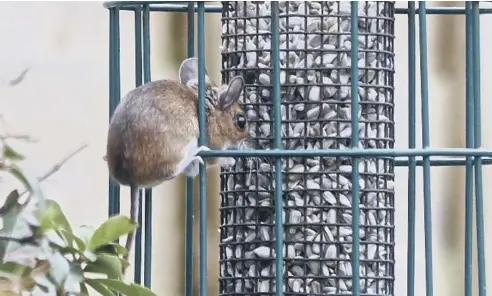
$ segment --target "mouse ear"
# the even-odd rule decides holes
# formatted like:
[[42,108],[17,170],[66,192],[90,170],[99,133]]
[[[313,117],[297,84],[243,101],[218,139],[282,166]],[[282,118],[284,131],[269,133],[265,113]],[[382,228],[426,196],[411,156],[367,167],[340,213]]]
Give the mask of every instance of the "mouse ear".
[[[194,57],[193,58],[189,58],[184,60],[181,65],[179,69],[179,78],[181,83],[186,85],[190,87],[194,87],[198,88],[198,59]],[[209,80],[207,71],[205,68],[205,82],[209,84]]]
[[240,76],[234,76],[236,77],[232,78],[228,85],[228,87],[224,90],[226,91],[221,91],[219,95],[219,102],[221,109],[225,109],[226,108],[238,100],[243,89],[244,85],[244,81],[242,77]]

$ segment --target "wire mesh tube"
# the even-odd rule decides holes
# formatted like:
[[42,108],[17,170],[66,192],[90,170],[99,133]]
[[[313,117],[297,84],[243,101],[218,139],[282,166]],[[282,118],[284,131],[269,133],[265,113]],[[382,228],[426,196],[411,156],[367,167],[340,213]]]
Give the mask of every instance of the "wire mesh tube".
[[[282,114],[282,149],[348,149],[355,145],[361,148],[393,148],[394,137],[393,98],[394,48],[394,2],[359,2],[358,7],[358,51],[359,143],[352,143],[351,104],[351,2],[313,1],[279,1],[281,110]],[[359,180],[352,180],[352,159],[347,157],[292,157],[282,159],[283,221],[284,294],[305,293],[311,295],[350,294],[352,287],[352,183],[357,182],[360,191],[360,257],[360,293],[374,295],[393,295],[394,274],[394,161],[389,157],[367,157],[359,160]],[[235,168],[222,172],[221,213],[221,252],[220,295],[275,295],[275,257],[274,158],[238,158]],[[263,1],[223,2],[222,33],[223,81],[228,82],[234,75],[242,75],[246,82],[243,99],[251,128],[251,149],[273,149],[272,55],[271,3]]]

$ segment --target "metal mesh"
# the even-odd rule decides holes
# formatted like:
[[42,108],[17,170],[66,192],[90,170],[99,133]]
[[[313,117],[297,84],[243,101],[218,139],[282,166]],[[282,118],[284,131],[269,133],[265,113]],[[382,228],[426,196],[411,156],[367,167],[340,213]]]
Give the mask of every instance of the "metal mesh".
[[[351,294],[352,283],[351,247],[351,194],[352,182],[360,182],[360,290],[363,295],[392,295],[394,275],[394,164],[391,158],[364,158],[359,161],[360,180],[351,180],[352,160],[346,157],[300,158],[282,159],[283,184],[284,258],[284,295],[303,293],[310,295]],[[280,72],[283,149],[349,149],[351,143],[350,8],[350,2],[314,1],[280,1]],[[220,295],[275,295],[274,219],[274,185],[273,159],[241,158],[231,171],[223,171],[221,199]],[[243,100],[251,126],[251,148],[264,150],[273,148],[271,39],[271,21],[270,2],[253,1],[249,2],[223,2],[222,34],[223,79],[226,83],[235,75],[242,75],[246,81]],[[394,136],[393,103],[393,76],[394,2],[359,2],[359,120],[360,148],[393,148]]]

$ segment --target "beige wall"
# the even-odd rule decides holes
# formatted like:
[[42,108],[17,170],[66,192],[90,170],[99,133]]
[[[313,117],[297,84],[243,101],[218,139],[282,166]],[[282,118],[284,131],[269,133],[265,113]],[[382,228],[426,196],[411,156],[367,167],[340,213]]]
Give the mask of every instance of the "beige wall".
[[[26,66],[31,69],[21,86],[14,88],[0,88],[0,110],[11,127],[10,131],[28,132],[40,140],[37,144],[22,145],[22,150],[29,157],[25,165],[36,174],[44,172],[64,154],[83,142],[89,142],[89,148],[72,160],[55,175],[42,184],[46,194],[59,201],[69,217],[75,224],[99,224],[107,217],[107,170],[101,158],[104,153],[108,114],[108,12],[100,2],[61,2],[55,3],[1,2],[0,7],[0,35],[2,39],[2,54],[0,58],[0,83],[17,76]],[[433,147],[443,147],[462,143],[464,121],[461,114],[464,102],[462,75],[453,75],[448,73],[463,73],[464,52],[459,43],[465,41],[459,22],[455,33],[451,32],[449,39],[439,37],[451,26],[442,26],[442,17],[428,16],[429,40],[431,119],[431,139]],[[458,295],[461,290],[463,256],[459,254],[463,228],[456,213],[463,210],[462,206],[449,207],[450,200],[462,199],[462,172],[448,168],[432,170],[433,218],[436,295]],[[160,295],[175,295],[183,291],[181,280],[184,254],[183,213],[184,199],[183,180],[179,179],[155,190],[153,238],[153,288]],[[397,148],[404,148],[407,144],[407,50],[406,17],[397,16],[396,59],[396,82],[395,111]],[[152,78],[174,77],[177,65],[170,55],[175,53],[170,48],[176,41],[169,29],[177,26],[168,19],[169,13],[152,19],[152,49]],[[396,293],[401,296],[405,292],[406,256],[406,169],[397,169],[396,226],[397,275]],[[134,86],[133,45],[133,15],[124,12],[121,17],[122,94]],[[482,38],[483,147],[492,147],[492,137],[486,132],[492,121],[485,111],[492,108],[492,102],[487,99],[492,87],[487,81],[491,74],[491,56],[486,54],[491,48],[490,38]],[[424,265],[422,187],[422,174],[418,170],[417,227],[417,266]],[[219,21],[217,14],[209,25],[212,29],[207,36],[210,71],[218,80],[219,63],[212,65],[219,55],[218,48]],[[209,216],[215,224],[210,226],[210,235],[214,234],[209,250],[217,240],[218,216],[213,216],[218,205],[217,170],[209,173],[212,184],[209,199],[216,202],[210,206]],[[492,34],[492,17],[482,16],[482,37]],[[419,267],[417,275],[417,296],[424,293],[425,275]],[[128,190],[124,188],[122,212],[128,211]],[[484,196],[490,196],[492,187],[485,181]],[[490,169],[485,168],[484,181],[492,178]],[[9,188],[5,182],[0,189],[3,197]],[[443,49],[442,41],[449,41],[451,45],[444,46],[446,55],[438,52]],[[491,206],[489,199],[484,198],[488,214]],[[217,275],[216,268],[209,276]],[[487,238],[491,230],[486,226]],[[491,262],[490,251],[486,259]],[[216,287],[210,291],[217,293]],[[445,219],[450,216],[456,219]]]

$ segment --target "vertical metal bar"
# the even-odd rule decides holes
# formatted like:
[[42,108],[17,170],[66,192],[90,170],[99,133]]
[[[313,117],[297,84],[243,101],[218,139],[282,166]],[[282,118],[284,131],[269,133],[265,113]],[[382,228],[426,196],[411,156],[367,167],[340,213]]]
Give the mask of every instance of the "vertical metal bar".
[[[484,244],[484,212],[483,193],[482,170],[482,161],[481,157],[475,157],[475,173],[476,207],[477,248],[478,270],[478,285],[479,296],[486,296],[486,291],[485,247]],[[481,92],[480,88],[481,84],[481,72],[480,41],[480,25],[479,2],[472,2],[473,38],[473,62],[474,75],[473,79],[474,85],[474,106],[475,110],[474,119],[474,148],[481,148]]]
[[[409,77],[409,100],[408,104],[409,128],[409,148],[412,149],[416,148],[416,47],[415,2],[409,0],[408,5],[408,47],[409,57],[408,61]],[[407,296],[415,296],[415,208],[416,200],[416,161],[415,157],[409,157],[409,164],[408,187],[408,235],[407,266]]]
[[[428,85],[427,45],[426,6],[425,1],[419,1],[419,24],[420,58],[421,88],[421,92],[422,104],[421,108],[422,130],[422,143],[424,149],[428,148],[430,143],[429,114]],[[423,159],[424,196],[425,249],[426,275],[426,296],[433,296],[433,278],[432,233],[431,191],[430,164],[430,156],[424,156]]]
[[[119,16],[119,8],[110,8],[110,49],[109,51],[110,67],[109,79],[110,87],[109,118],[111,118],[120,100],[120,39]],[[109,179],[109,199],[108,216],[112,216],[120,212],[120,187],[118,183],[110,177]]]
[[[186,217],[185,260],[185,296],[193,296],[193,230],[194,219],[193,215],[194,199],[194,179],[190,177],[186,177]],[[187,47],[188,57],[194,57],[194,10],[195,2],[189,2],[188,7],[187,19],[188,25],[188,40]]]
[[[358,1],[351,1],[351,61],[351,119],[352,133],[351,148],[358,148],[359,142],[359,120],[358,116],[359,110],[358,93],[358,65],[356,61],[358,61]],[[359,268],[360,253],[359,248],[360,241],[359,232],[359,224],[360,220],[359,205],[360,201],[359,192],[359,160],[355,156],[352,160],[352,244],[352,295],[356,296],[360,295]]]
[[[273,91],[272,95],[273,103],[274,127],[274,149],[283,150],[281,138],[282,134],[281,125],[281,106],[280,102],[281,98],[280,93],[280,65],[279,50],[280,46],[279,25],[279,11],[278,2],[271,1],[271,14],[272,44],[272,73]],[[282,201],[282,177],[281,158],[276,156],[275,163],[275,239],[276,281],[276,296],[283,296],[283,285],[284,281],[283,274],[283,236]]]
[[141,86],[143,81],[142,72],[143,67],[142,54],[142,11],[141,6],[136,6],[134,11],[135,33],[135,87]]
[[[464,257],[465,271],[464,278],[465,296],[472,296],[472,273],[473,263],[472,250],[473,228],[473,157],[466,157],[465,197],[465,259]],[[473,53],[472,32],[471,3],[467,2],[465,3],[466,23],[466,107],[466,129],[465,133],[466,137],[466,148],[472,148],[474,143],[473,134],[473,115],[474,109],[473,78]]]
[[[152,266],[151,268],[152,258],[152,189],[145,189],[145,225],[144,232],[145,240],[144,263],[144,285],[149,288],[151,287],[151,274]],[[151,79],[150,52],[150,12],[149,5],[143,5],[143,57],[144,69],[143,73],[144,79],[144,83],[148,83]]]
[[[205,103],[205,37],[205,15],[204,2],[198,2],[198,84],[198,90],[199,100],[198,104],[199,134],[199,146],[207,145],[206,132]],[[200,296],[206,296],[208,287],[207,280],[207,186],[206,165],[200,165],[199,183],[200,185],[200,234],[199,232],[200,244]]]
[[[135,69],[136,73],[135,80],[136,87],[142,85],[142,68],[143,64],[142,59],[142,11],[141,6],[136,6],[135,9]],[[142,265],[141,267],[142,245],[142,202],[142,193],[140,190],[139,197],[139,201],[138,222],[139,226],[137,229],[135,239],[135,250],[134,281],[139,284],[141,283],[141,273]]]

